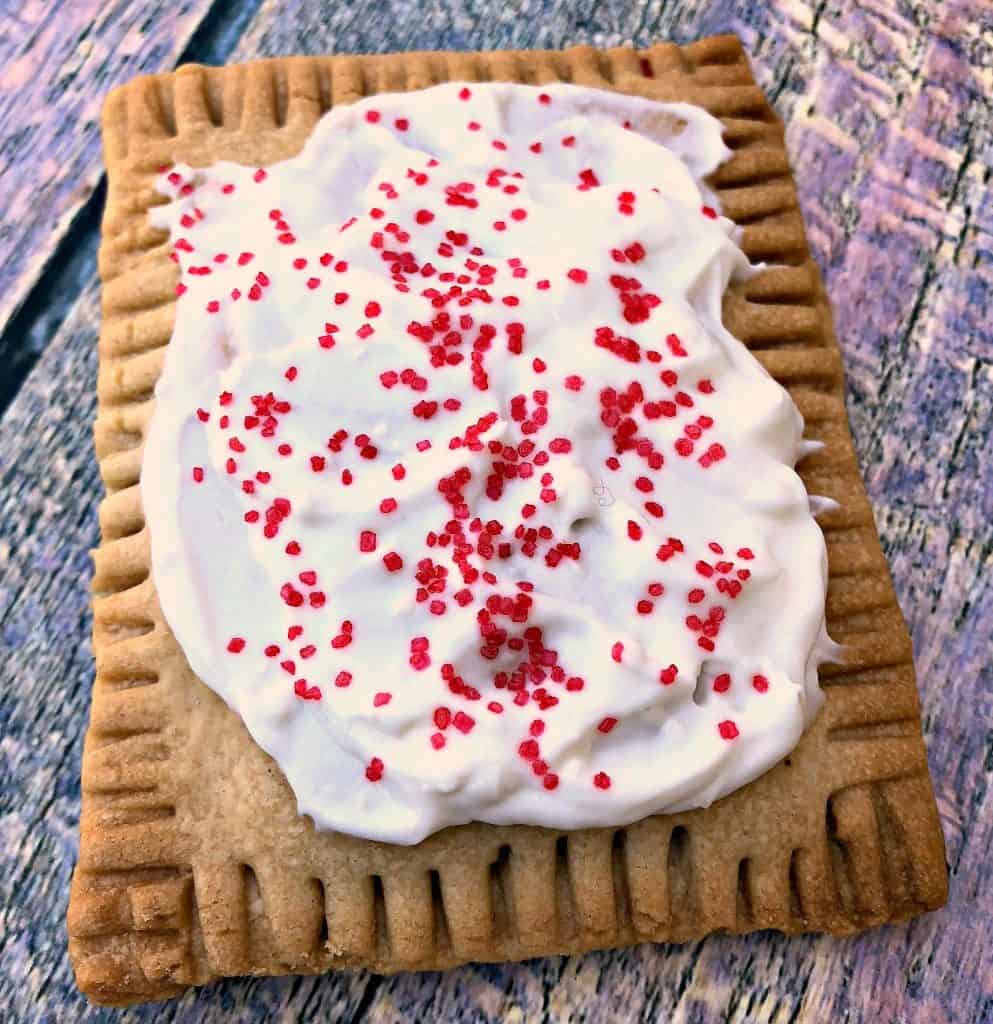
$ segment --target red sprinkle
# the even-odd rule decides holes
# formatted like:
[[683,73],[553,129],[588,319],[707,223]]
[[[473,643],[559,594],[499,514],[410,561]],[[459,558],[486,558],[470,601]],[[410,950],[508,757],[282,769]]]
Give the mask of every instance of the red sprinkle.
[[474,719],[470,716],[461,711],[457,711],[452,720],[452,725],[457,729],[464,734],[470,733],[476,724]]
[[294,691],[297,696],[304,700],[320,700],[322,697],[322,692],[318,686],[308,686],[306,679],[297,679],[294,684]]

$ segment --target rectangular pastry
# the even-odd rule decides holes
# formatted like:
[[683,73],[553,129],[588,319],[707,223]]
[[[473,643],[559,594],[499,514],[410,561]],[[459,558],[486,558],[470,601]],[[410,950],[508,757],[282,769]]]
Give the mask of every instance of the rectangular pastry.
[[94,584],[96,679],[84,756],[81,843],[69,908],[70,952],[82,991],[111,1006],[166,997],[224,975],[318,972],[357,965],[388,973],[769,928],[842,934],[937,907],[945,900],[944,851],[922,742],[911,652],[848,435],[839,349],[797,207],[781,131],[734,37],[718,37],[680,48],[284,59],[141,78],[109,95],[103,115],[109,186],[100,257],[104,294],[96,447],[106,488]]

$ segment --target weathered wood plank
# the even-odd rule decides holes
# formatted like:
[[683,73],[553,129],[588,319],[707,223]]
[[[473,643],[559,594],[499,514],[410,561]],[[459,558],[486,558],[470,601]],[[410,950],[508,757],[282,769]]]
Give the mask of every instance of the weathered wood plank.
[[[56,5],[35,1],[0,6],[0,360],[5,368],[0,378],[0,410],[5,408],[28,368],[38,356],[82,286],[94,273],[99,204],[92,199],[104,175],[100,156],[99,115],[103,97],[111,87],[142,72],[173,66],[177,60],[224,60],[259,0],[237,3],[220,0],[179,0],[173,3],[135,3],[130,0],[80,0]],[[11,318],[25,305],[29,306],[16,321]],[[58,251],[59,264],[50,265]]]
[[[827,279],[845,357],[855,438],[897,587],[914,636],[927,737],[952,870],[950,907],[908,926],[885,928],[849,940],[715,937],[688,947],[654,947],[380,980],[361,973],[323,978],[232,982],[202,990],[166,1007],[129,1011],[118,1019],[219,1022],[227,1019],[768,1021],[879,1020],[973,1021],[993,1018],[993,973],[984,934],[993,909],[987,854],[993,835],[990,642],[993,631],[993,478],[981,461],[993,435],[993,205],[986,194],[993,144],[990,110],[993,18],[982,1],[939,3],[703,2],[581,6],[546,0],[539,4],[342,4],[322,10],[266,4],[237,47],[238,59],[264,53],[635,43],[737,30],[754,56],[756,70],[789,123],[788,137],[810,235]],[[66,960],[62,918],[75,841],[79,755],[90,673],[85,549],[95,543],[98,482],[89,440],[95,370],[96,292],[88,278],[85,290],[0,427],[0,743],[4,758],[0,772],[0,998],[13,1019],[112,1019],[78,1001]]]

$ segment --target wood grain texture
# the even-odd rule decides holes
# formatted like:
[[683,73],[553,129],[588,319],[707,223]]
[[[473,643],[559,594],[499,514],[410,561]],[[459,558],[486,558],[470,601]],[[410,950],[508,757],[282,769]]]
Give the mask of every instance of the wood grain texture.
[[65,955],[63,921],[78,811],[78,766],[90,675],[86,549],[96,542],[97,473],[90,446],[98,302],[89,280],[0,426],[0,859],[0,1003],[13,1020],[482,1020],[983,1021],[993,1017],[993,972],[985,934],[992,911],[987,853],[993,833],[990,636],[993,632],[993,479],[983,463],[993,423],[993,337],[988,314],[993,291],[993,206],[987,194],[992,150],[990,99],[993,86],[993,20],[985,3],[677,3],[580,5],[533,1],[526,4],[389,4],[264,7],[236,50],[239,60],[260,53],[374,51],[390,49],[602,45],[736,31],[752,54],[756,73],[785,118],[809,233],[827,281],[845,358],[854,435],[898,591],[914,635],[929,751],[952,871],[950,907],[923,920],[846,940],[715,937],[687,947],[650,947],[504,966],[462,968],[441,976],[403,975],[382,981],[364,974],[228,983],[189,995],[175,1005],[110,1015],[87,1008],[76,995]]
[[71,4],[33,0],[25,3],[0,2],[0,359],[5,367],[0,379],[0,411],[8,404],[27,369],[39,355],[66,312],[69,301],[92,276],[95,265],[95,236],[102,178],[99,129],[101,99],[110,88],[140,73],[174,65],[177,60],[224,60],[259,0],[178,0],[174,2],[136,3],[131,0],[72,0]]

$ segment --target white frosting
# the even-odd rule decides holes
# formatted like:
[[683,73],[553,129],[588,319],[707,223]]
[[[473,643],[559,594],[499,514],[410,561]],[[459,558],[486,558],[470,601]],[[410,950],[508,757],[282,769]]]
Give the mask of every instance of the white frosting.
[[[721,324],[721,295],[750,266],[702,180],[728,156],[717,121],[695,106],[654,103],[573,86],[453,85],[365,100],[323,117],[300,155],[263,171],[230,164],[163,174],[160,186],[174,201],[153,210],[154,223],[169,228],[183,274],[176,320],[143,457],[142,498],[151,534],[153,576],[163,611],[194,672],[229,704],[284,771],[303,812],[321,828],[410,844],[447,825],[475,820],[568,828],[625,824],[650,814],[706,805],[763,773],[792,749],[821,703],[816,667],[833,650],[824,628],[826,550],[794,462],[806,451],[800,414],[787,393]],[[450,520],[458,524],[468,585],[449,544],[429,546]],[[618,454],[613,425],[631,413],[636,445]],[[530,466],[495,490],[494,462]],[[461,497],[446,500],[437,482],[462,471]],[[449,444],[482,418],[481,444]],[[473,343],[482,348],[486,380],[473,382]],[[271,394],[258,424],[250,397]],[[483,639],[478,616],[489,600],[494,609]],[[621,409],[605,388],[634,395]],[[493,520],[503,531],[479,545]]]

